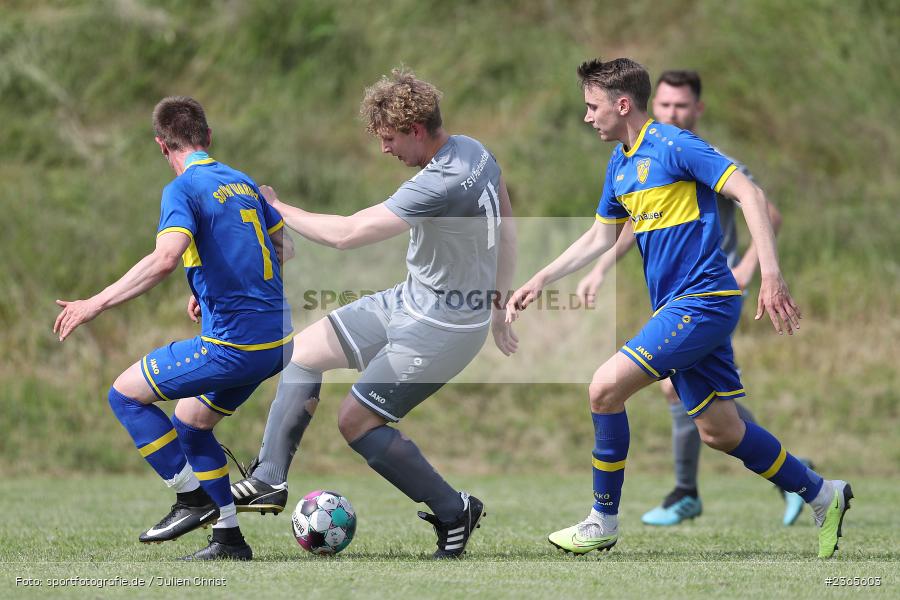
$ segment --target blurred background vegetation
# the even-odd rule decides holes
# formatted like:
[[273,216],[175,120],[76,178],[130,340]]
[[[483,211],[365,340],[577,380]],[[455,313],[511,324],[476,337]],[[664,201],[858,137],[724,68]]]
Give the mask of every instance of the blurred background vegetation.
[[[891,475],[900,474],[900,410],[896,351],[900,334],[900,226],[897,219],[899,136],[892,122],[900,100],[900,4],[891,0],[603,1],[594,0],[478,1],[284,1],[14,0],[0,3],[0,176],[3,180],[0,282],[0,474],[145,470],[131,443],[106,406],[106,391],[117,374],[152,347],[196,332],[182,315],[187,289],[180,273],[143,298],[105,314],[61,346],[49,330],[57,313],[53,299],[84,297],[106,286],[153,247],[161,188],[173,177],[152,139],[150,112],[161,96],[190,94],[205,104],[214,133],[213,154],[314,210],[348,213],[385,199],[411,173],[398,162],[383,158],[356,118],[363,87],[402,62],[444,91],[444,120],[450,132],[474,135],[491,148],[502,164],[519,216],[592,216],[610,150],[581,121],[584,109],[574,70],[584,58],[629,56],[648,66],[654,79],[664,68],[696,68],[703,75],[707,110],[699,133],[748,165],[785,216],[779,244],[785,275],[806,315],[799,338],[780,338],[746,311],[735,343],[753,411],[798,454],[814,458],[829,474],[841,469]],[[442,466],[459,473],[581,469],[588,465],[591,433],[584,385],[450,385],[408,417],[403,426]],[[662,472],[670,468],[668,411],[658,390],[651,387],[630,403],[633,441],[629,465]],[[335,431],[336,406],[348,387],[334,383],[327,390],[297,466],[310,471],[365,468]],[[275,383],[269,382],[220,430],[220,438],[248,459],[257,448]],[[618,339],[626,339],[647,316],[646,292],[637,254],[621,263],[618,273]],[[706,452],[706,470],[738,470],[740,465]],[[559,338],[550,351],[583,353]],[[366,261],[365,251],[345,254],[347,261]]]

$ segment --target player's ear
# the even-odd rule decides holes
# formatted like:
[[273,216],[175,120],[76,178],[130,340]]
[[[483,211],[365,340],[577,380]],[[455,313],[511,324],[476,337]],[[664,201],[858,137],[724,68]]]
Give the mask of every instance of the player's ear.
[[212,129],[208,127],[207,132],[206,148],[208,148],[211,146],[212,134]]
[[169,152],[169,150],[166,144],[160,137],[156,136],[155,139],[160,148],[161,152],[164,156],[168,156]]
[[621,116],[627,116],[631,109],[631,99],[626,96],[621,96],[617,102],[618,106],[618,110]]
[[698,117],[702,115],[705,110],[705,106],[704,102],[701,100],[697,102],[697,113]]

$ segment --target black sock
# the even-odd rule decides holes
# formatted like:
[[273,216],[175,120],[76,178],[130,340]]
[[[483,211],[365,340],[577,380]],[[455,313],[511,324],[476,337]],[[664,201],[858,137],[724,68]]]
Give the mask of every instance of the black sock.
[[191,492],[177,493],[177,501],[182,504],[193,507],[203,506],[212,502],[211,499],[202,487],[199,487]]
[[212,539],[216,542],[228,545],[239,545],[246,544],[239,527],[226,528],[222,527],[218,528],[214,527]]
[[452,522],[458,518],[464,507],[462,498],[433,468],[413,442],[391,427],[383,425],[369,431],[359,438],[350,443],[351,448],[364,457],[372,468],[415,502],[424,502],[442,522]]
[[699,498],[698,490],[696,487],[692,488],[677,487],[664,499],[663,508],[668,508],[685,497],[691,497],[695,499]]

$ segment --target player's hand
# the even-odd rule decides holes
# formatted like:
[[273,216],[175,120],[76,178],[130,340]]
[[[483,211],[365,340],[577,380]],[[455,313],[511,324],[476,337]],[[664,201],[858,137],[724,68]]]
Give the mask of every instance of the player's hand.
[[265,185],[261,185],[259,188],[267,203],[268,202],[277,212],[281,203],[279,199],[275,190],[271,186]]
[[543,278],[538,275],[537,274],[512,294],[506,306],[506,323],[511,323],[518,318],[518,313],[524,310],[530,304],[539,297],[544,286]]
[[195,296],[191,295],[189,298],[187,305],[187,312],[189,317],[193,322],[198,323],[200,322],[200,318],[202,315],[202,310]]
[[744,291],[748,288],[754,277],[756,269],[756,265],[751,265],[752,268],[742,267],[739,264],[737,268],[732,269],[732,273],[737,283],[740,290]]
[[580,280],[576,288],[576,295],[584,304],[586,308],[594,308],[597,292],[604,281],[604,274],[600,273],[595,273],[593,270]]
[[80,325],[90,321],[96,317],[102,311],[91,299],[85,300],[68,301],[57,299],[55,303],[63,308],[56,320],[52,331],[59,336],[59,341],[62,342]]
[[778,334],[782,335],[785,328],[790,336],[794,330],[799,330],[799,321],[802,317],[800,309],[791,296],[781,274],[771,276],[763,276],[760,288],[757,313],[755,319],[760,320],[764,313],[768,314]]
[[510,323],[506,322],[505,317],[505,312],[501,311],[495,311],[491,323],[491,328],[494,339],[496,345],[504,355],[509,356],[517,351],[519,342],[518,338],[513,331]]

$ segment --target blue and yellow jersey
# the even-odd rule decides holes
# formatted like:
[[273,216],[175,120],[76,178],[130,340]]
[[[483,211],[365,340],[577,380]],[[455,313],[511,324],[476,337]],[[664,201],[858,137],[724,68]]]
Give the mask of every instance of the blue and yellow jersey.
[[212,159],[202,152],[196,152],[187,158],[185,171],[165,187],[162,196],[161,213],[157,236],[174,231],[185,233],[192,241],[182,257],[188,282],[202,309],[202,338],[207,341],[246,350],[268,349],[288,343],[292,335],[290,308],[285,298],[279,262],[270,235],[285,225],[279,214],[264,199],[255,183],[246,175]]
[[737,167],[704,141],[688,131],[649,120],[644,125],[633,147],[626,151],[621,144],[614,149],[608,165],[604,186],[596,216],[601,222],[615,224],[632,221],[637,244],[643,257],[644,271],[653,311],[673,300],[686,296],[741,295],[721,249],[722,233],[718,216],[716,195]]

